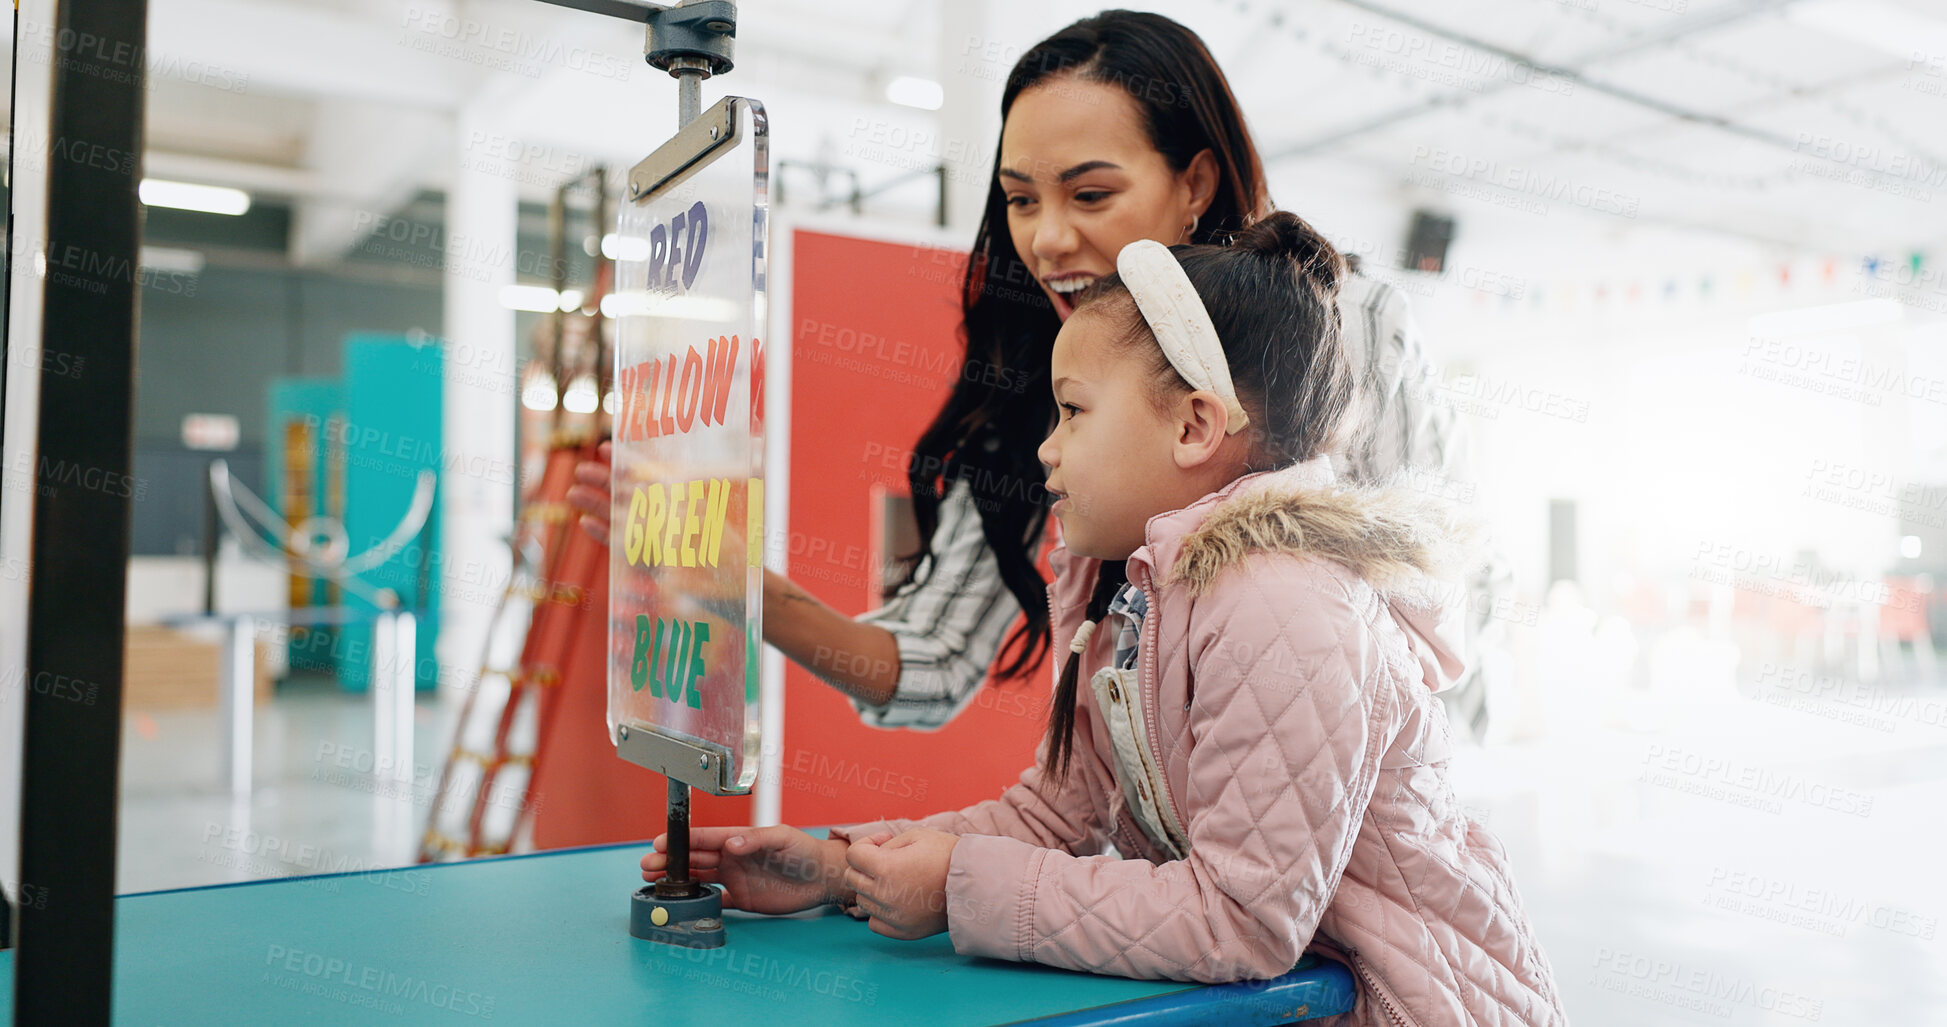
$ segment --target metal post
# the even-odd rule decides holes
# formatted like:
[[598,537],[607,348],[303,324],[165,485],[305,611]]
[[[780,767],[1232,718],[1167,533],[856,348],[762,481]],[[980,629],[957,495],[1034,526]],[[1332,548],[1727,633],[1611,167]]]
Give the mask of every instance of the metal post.
[[678,80],[678,101],[679,129],[693,122],[701,114],[701,81],[710,75],[708,62],[700,58],[681,57],[671,59],[669,73]]
[[395,661],[392,677],[393,692],[391,699],[394,724],[393,755],[394,779],[409,786],[412,782],[415,745],[414,732],[414,717],[416,686],[416,617],[412,612],[402,611],[394,615],[395,640],[392,647]]
[[416,648],[414,614],[397,610],[383,610],[374,618],[369,686],[372,695],[374,723],[373,857],[383,864],[409,859],[412,840],[413,724]]
[[402,611],[381,611],[374,620],[369,686],[372,693],[374,720],[374,774],[381,778],[410,783],[412,776],[412,724],[416,650],[414,614]]
[[948,165],[943,162],[937,167],[938,191],[936,213],[936,226],[943,228],[948,227],[949,181],[949,172]]
[[375,776],[384,777],[384,770],[378,763],[392,749],[393,721],[390,699],[391,692],[390,671],[394,638],[392,612],[382,610],[376,614],[372,623],[368,686],[372,703],[373,725],[373,771]]
[[702,894],[702,888],[689,875],[689,834],[690,798],[688,785],[671,777],[668,783],[667,850],[669,861],[667,876],[655,884],[656,897],[669,899],[690,898]]
[[216,611],[216,578],[220,546],[219,516],[216,504],[215,487],[206,466],[202,479],[204,503],[202,540],[203,546],[203,559],[205,574],[203,603],[205,615],[213,616]]
[[220,673],[220,721],[224,738],[221,754],[222,779],[234,798],[247,799],[253,788],[253,745],[255,670],[254,620],[247,616],[239,616],[226,621]]
[[[28,232],[19,260],[46,253],[86,254],[88,271],[64,275],[12,275],[8,285],[43,295],[38,337],[9,338],[10,346],[71,355],[89,373],[65,377],[47,360],[40,369],[38,422],[33,429],[40,471],[33,480],[25,666],[19,844],[18,883],[47,901],[20,904],[12,1000],[16,1024],[108,1025],[112,1016],[118,793],[131,501],[128,491],[99,484],[130,481],[138,284],[136,277],[142,214],[136,187],[142,175],[144,64],[125,57],[146,52],[147,0],[56,0],[47,47],[16,37],[17,69],[36,67],[25,59],[47,53],[52,105],[41,141],[85,142],[91,152],[130,154],[127,161],[45,161],[46,213],[45,232]],[[16,173],[33,165],[18,149],[12,157]],[[96,41],[90,46],[67,47],[75,39]]]

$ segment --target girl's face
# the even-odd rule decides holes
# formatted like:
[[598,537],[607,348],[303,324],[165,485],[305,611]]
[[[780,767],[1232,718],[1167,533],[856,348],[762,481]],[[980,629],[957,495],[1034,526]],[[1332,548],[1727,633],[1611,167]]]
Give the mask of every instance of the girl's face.
[[1203,151],[1179,174],[1150,143],[1140,107],[1124,88],[1061,75],[1018,94],[1003,127],[997,177],[1007,203],[1007,227],[1017,253],[1050,298],[1063,322],[1073,313],[1072,298],[1096,278],[1115,271],[1115,258],[1127,243],[1147,238],[1171,245],[1189,241],[1188,225],[1211,204],[1217,181],[1217,164],[1210,150]]
[[1225,440],[1222,409],[1209,392],[1184,392],[1163,411],[1152,398],[1150,382],[1157,371],[1140,345],[1124,344],[1114,317],[1101,314],[1099,304],[1063,324],[1054,345],[1050,372],[1060,420],[1036,454],[1049,469],[1047,488],[1058,498],[1052,512],[1062,523],[1064,545],[1078,555],[1110,560],[1123,559],[1145,544],[1145,524],[1154,515],[1186,506],[1228,480],[1222,469],[1235,460],[1241,442]]

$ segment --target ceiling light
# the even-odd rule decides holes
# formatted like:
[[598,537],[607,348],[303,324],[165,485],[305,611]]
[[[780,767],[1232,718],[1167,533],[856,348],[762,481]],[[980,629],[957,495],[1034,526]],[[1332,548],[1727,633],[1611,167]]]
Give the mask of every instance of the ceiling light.
[[170,274],[199,275],[206,265],[206,257],[201,251],[144,245],[139,250],[138,265],[145,270]]
[[886,98],[893,103],[929,111],[937,110],[943,105],[943,90],[940,83],[932,80],[908,76],[901,76],[891,80],[886,87]]
[[627,261],[642,261],[648,258],[650,251],[650,243],[646,238],[621,236],[611,233],[603,236],[600,246],[601,254],[610,260]]
[[595,380],[592,375],[584,374],[574,380],[562,397],[562,406],[568,411],[574,413],[592,413],[598,408],[598,400]]
[[522,403],[527,409],[546,412],[555,409],[557,402],[554,379],[550,376],[544,375],[527,384],[522,391]]
[[251,201],[247,193],[239,189],[193,184],[159,179],[145,178],[140,183],[138,192],[141,202],[148,206],[173,208],[214,214],[241,215],[249,210]]
[[554,289],[544,286],[508,285],[500,287],[500,301],[503,306],[517,311],[540,312],[551,312],[559,309],[559,297]]

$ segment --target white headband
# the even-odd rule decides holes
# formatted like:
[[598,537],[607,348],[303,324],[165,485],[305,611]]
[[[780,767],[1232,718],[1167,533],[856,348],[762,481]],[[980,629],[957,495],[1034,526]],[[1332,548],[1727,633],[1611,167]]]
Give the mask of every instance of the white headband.
[[1128,244],[1118,253],[1117,270],[1170,363],[1194,389],[1210,391],[1220,397],[1229,416],[1226,434],[1234,434],[1248,425],[1248,418],[1237,398],[1220,340],[1203,303],[1174,255],[1159,241],[1144,239]]

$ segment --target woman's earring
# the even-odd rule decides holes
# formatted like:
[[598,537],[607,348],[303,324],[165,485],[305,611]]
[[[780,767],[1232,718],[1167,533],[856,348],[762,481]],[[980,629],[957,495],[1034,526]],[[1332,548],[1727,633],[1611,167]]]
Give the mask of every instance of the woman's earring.
[[1186,234],[1188,241],[1193,243],[1198,222],[1198,215],[1193,214],[1191,222],[1186,227]]

